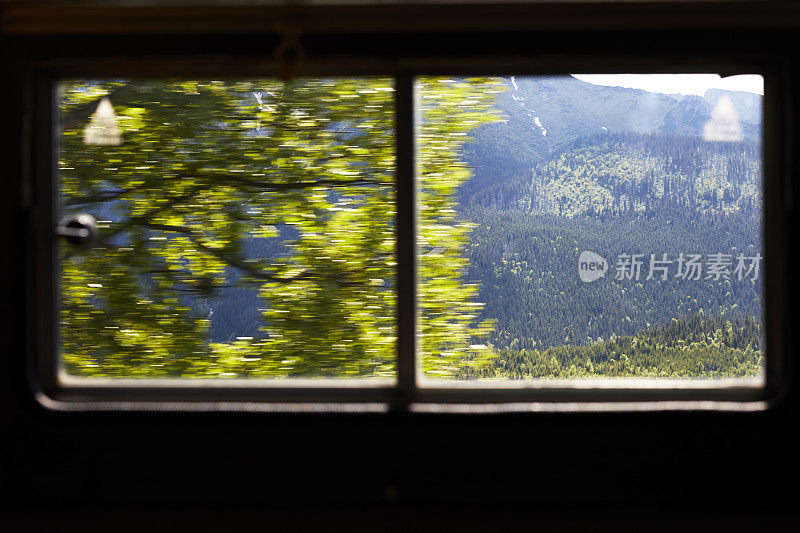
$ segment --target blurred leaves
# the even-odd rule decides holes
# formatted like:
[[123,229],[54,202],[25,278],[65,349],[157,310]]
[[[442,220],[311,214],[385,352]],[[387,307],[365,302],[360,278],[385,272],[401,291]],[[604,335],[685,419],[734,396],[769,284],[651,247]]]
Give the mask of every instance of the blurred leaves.
[[503,86],[499,80],[480,78],[462,78],[424,77],[417,82],[419,122],[417,134],[419,189],[419,275],[418,292],[420,315],[420,351],[423,373],[429,377],[449,377],[459,373],[461,366],[481,366],[489,356],[489,350],[470,350],[471,339],[486,337],[491,330],[491,322],[475,323],[483,304],[474,302],[479,289],[477,284],[464,281],[469,261],[463,256],[473,224],[457,217],[454,200],[457,188],[470,177],[470,170],[461,159],[460,147],[469,139],[469,133],[480,125],[500,118],[492,106],[494,99]]
[[[396,315],[395,270],[395,152],[393,87],[391,79],[225,80],[64,81],[59,85],[61,119],[59,181],[62,212],[90,212],[100,220],[101,236],[90,249],[78,251],[66,245],[61,249],[61,347],[66,371],[75,375],[117,377],[194,377],[393,376],[395,371]],[[424,357],[435,358],[436,368],[454,369],[473,358],[466,346],[477,330],[467,312],[477,289],[461,281],[465,266],[460,254],[470,227],[453,219],[454,191],[470,174],[458,157],[469,129],[492,117],[487,111],[490,95],[474,97],[479,104],[464,104],[467,95],[491,81],[422,80],[423,93],[446,90],[448,94],[423,111],[421,163],[423,169],[421,247],[433,242],[444,249],[437,258],[421,258],[420,308],[423,316]],[[210,343],[210,318],[198,303],[233,285],[258,287],[263,323],[260,336]],[[120,146],[83,145],[82,132],[96,103],[105,95],[112,100],[124,138]],[[246,252],[251,239],[279,240],[285,252],[257,258]],[[457,108],[467,115],[456,121],[450,112]]]

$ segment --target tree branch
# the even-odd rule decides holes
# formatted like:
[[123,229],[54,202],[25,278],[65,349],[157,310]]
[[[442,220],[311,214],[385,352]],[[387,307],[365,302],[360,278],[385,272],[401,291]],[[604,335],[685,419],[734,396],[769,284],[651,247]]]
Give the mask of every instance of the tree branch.
[[[218,249],[210,247],[203,243],[195,233],[188,227],[154,223],[147,223],[143,226],[153,229],[169,232],[179,233],[186,236],[200,249],[222,261],[228,265],[241,270],[254,278],[279,283],[288,283],[299,280],[314,279],[314,275],[308,272],[304,272],[297,276],[289,278],[282,278],[261,271],[255,270],[248,264],[223,252]],[[346,280],[333,276],[315,276],[322,278],[327,278],[335,282],[341,286],[354,286],[361,285],[361,283]]]
[[201,241],[197,235],[189,227],[147,222],[140,224],[149,228],[168,232],[179,233],[186,236],[199,248],[227,264],[243,271],[254,278],[281,283],[287,283],[301,279],[307,279],[309,276],[302,275],[291,278],[282,278],[263,272],[255,270],[248,264],[240,260],[223,253],[221,250],[210,247]]
[[376,184],[381,184],[381,182],[373,178],[356,178],[347,180],[327,179],[321,179],[313,181],[306,181],[290,183],[278,183],[272,182],[256,181],[231,175],[227,175],[218,177],[219,179],[253,187],[262,189],[279,190],[299,190],[316,187],[325,186],[333,186],[331,187]]
[[[382,183],[374,178],[357,178],[348,180],[326,179],[289,183],[281,183],[257,181],[230,175],[215,177],[216,182],[225,181],[257,188],[281,191],[286,190],[299,190],[323,186],[346,186],[376,184]],[[117,199],[125,195],[154,185],[148,182],[134,187],[105,195],[85,196],[79,197],[71,196],[62,203],[66,206],[73,206],[104,202]],[[195,188],[195,192],[205,189],[212,189],[217,184],[208,184]],[[384,185],[392,185],[388,183]]]

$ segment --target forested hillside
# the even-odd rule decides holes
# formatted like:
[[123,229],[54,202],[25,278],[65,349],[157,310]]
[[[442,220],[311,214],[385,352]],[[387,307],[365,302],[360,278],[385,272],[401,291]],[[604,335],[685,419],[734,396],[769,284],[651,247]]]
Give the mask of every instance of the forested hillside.
[[487,378],[504,379],[564,379],[610,377],[669,378],[697,378],[704,379],[758,377],[762,371],[764,363],[760,347],[760,326],[752,316],[735,315],[730,319],[694,315],[688,318],[672,319],[670,323],[631,335],[583,346],[560,346],[539,350],[502,348],[493,363],[477,369],[464,368],[459,377],[463,379]]
[[615,280],[613,273],[591,284],[584,283],[577,277],[578,256],[584,250],[594,251],[612,263],[619,253],[664,255],[675,261],[680,253],[755,253],[759,248],[759,218],[751,213],[738,213],[718,220],[688,217],[677,209],[666,210],[662,215],[647,217],[631,214],[569,217],[490,208],[473,208],[471,220],[476,224],[467,253],[470,263],[468,279],[482,284],[478,299],[486,304],[482,316],[497,320],[488,342],[497,346],[528,348],[587,343],[607,339],[612,335],[630,335],[649,326],[697,313],[730,315],[737,312],[760,316],[760,282],[749,277],[744,279],[677,279],[675,262],[666,281],[657,276],[649,280],[646,260],[639,279]]
[[[489,337],[475,340],[500,351],[496,367],[482,370],[484,377],[569,377],[599,375],[676,376],[737,376],[754,374],[760,355],[760,337],[756,330],[761,317],[760,277],[732,275],[733,263],[725,276],[700,275],[698,280],[679,276],[678,258],[690,254],[761,259],[761,152],[757,136],[748,135],[760,127],[760,96],[711,90],[706,97],[676,98],[619,88],[589,86],[571,77],[512,82],[512,89],[497,102],[508,114],[508,123],[484,125],[464,154],[472,158],[507,135],[516,140],[523,136],[523,122],[539,118],[528,130],[529,146],[538,147],[538,158],[519,141],[517,156],[497,165],[475,160],[475,177],[461,189],[460,215],[475,224],[467,251],[470,266],[466,278],[481,285],[479,300],[486,303],[481,316],[496,321]],[[699,135],[721,96],[733,97],[742,107],[744,139],[737,142],[708,142]],[[697,343],[677,349],[678,332],[705,330],[708,324],[728,324],[747,323],[750,349],[745,357],[743,345]],[[624,365],[618,357],[595,357],[599,353],[618,353],[619,337],[644,341],[677,321],[670,341],[659,340],[662,365],[637,352],[627,353]],[[609,262],[609,273],[592,284],[582,282],[577,275],[578,256],[588,249]],[[634,279],[615,276],[615,259],[623,254],[641,254],[641,273]],[[553,86],[564,89],[559,98],[584,97],[583,103],[553,101]],[[541,111],[522,118],[515,106],[533,109],[532,101],[538,101]],[[652,275],[647,266],[652,259],[664,260],[664,270]],[[539,128],[539,124],[569,124],[570,132],[563,127]],[[588,109],[602,98],[609,104]],[[718,355],[720,366],[708,365]],[[531,164],[516,164],[527,157]]]
[[519,172],[506,179],[500,177],[496,182],[471,196],[468,203],[505,208],[518,208],[537,213],[549,213],[568,216],[604,214],[637,213],[649,216],[670,208],[678,208],[684,213],[720,216],[738,211],[759,209],[761,199],[760,178],[761,166],[759,145],[751,140],[734,143],[709,143],[696,136],[659,134],[616,133],[600,133],[580,137],[563,146],[561,150],[537,164],[528,172]]

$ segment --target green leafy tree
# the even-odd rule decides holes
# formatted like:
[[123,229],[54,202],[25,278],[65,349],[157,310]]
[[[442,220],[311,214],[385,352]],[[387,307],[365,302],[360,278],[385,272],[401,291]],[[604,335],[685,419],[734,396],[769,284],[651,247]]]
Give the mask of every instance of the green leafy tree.
[[488,354],[470,347],[470,339],[485,337],[491,330],[492,323],[485,320],[476,324],[477,320],[484,305],[476,300],[479,284],[464,282],[469,264],[465,248],[475,224],[458,216],[455,201],[457,190],[470,176],[470,170],[460,157],[460,149],[474,129],[498,116],[492,105],[495,96],[504,90],[498,81],[479,78],[458,79],[426,77],[417,82],[417,99],[419,112],[417,173],[420,177],[419,196],[419,260],[420,350],[423,372],[430,377],[450,376],[458,373],[461,366],[481,365]]
[[[62,212],[93,212],[101,221],[99,238],[86,249],[61,246],[61,347],[66,370],[72,374],[120,377],[351,376],[391,376],[395,368],[395,158],[393,89],[390,79],[236,80],[68,81],[60,85],[59,181]],[[420,294],[422,349],[425,367],[454,376],[459,366],[481,364],[479,353],[469,349],[470,338],[487,332],[488,324],[477,324],[476,286],[463,282],[465,260],[460,257],[470,226],[455,219],[454,190],[470,176],[458,153],[470,130],[494,117],[487,109],[499,88],[491,80],[422,80],[422,95],[440,95],[435,105],[423,106],[421,119]],[[263,301],[261,335],[228,342],[210,342],[210,321],[196,303],[213,297],[232,285],[254,288]],[[102,137],[110,119],[98,117],[100,98],[111,100],[118,130]],[[260,241],[269,253],[253,254],[253,240]]]

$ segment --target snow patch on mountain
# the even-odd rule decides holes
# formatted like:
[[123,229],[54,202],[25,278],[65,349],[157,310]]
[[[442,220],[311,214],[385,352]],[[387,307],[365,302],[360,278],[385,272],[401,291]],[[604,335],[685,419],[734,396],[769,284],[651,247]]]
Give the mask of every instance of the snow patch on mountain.
[[547,135],[547,131],[543,126],[538,116],[534,117],[534,123],[540,128],[542,136],[546,136]]

